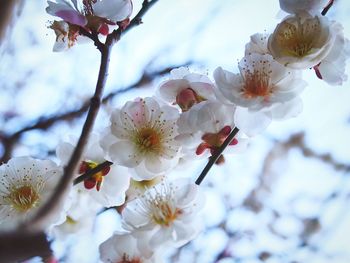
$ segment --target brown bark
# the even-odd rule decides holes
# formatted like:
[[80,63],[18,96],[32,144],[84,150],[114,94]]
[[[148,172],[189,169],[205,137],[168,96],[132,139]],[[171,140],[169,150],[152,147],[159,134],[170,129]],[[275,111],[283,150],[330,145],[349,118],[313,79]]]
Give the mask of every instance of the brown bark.
[[3,46],[3,44],[8,36],[9,33],[16,19],[19,15],[21,11],[24,1],[22,0],[2,0],[0,6],[0,50]]

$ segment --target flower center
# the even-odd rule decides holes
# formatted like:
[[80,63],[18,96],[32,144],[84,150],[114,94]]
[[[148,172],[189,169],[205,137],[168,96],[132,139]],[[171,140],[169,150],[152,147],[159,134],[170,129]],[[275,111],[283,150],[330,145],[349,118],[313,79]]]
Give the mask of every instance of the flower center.
[[141,259],[136,257],[137,258],[134,258],[130,259],[129,255],[128,255],[124,253],[123,256],[122,260],[115,263],[142,263],[142,260]]
[[153,153],[158,154],[161,152],[162,148],[161,139],[162,139],[161,134],[157,132],[154,128],[146,127],[144,127],[137,131],[136,135],[135,136],[135,142],[138,149],[141,153]]
[[248,71],[245,72],[245,79],[244,88],[243,93],[244,91],[244,96],[249,99],[259,97],[268,97],[272,89],[270,83],[270,75],[263,70],[260,70],[254,69],[254,72]]
[[[231,127],[229,126],[225,126],[225,127],[221,129],[218,133],[207,133],[202,136],[202,138],[203,142],[198,146],[196,150],[196,154],[199,155],[203,154],[207,149],[210,151],[211,155],[214,155],[215,153],[227,138],[231,131]],[[220,164],[224,162],[224,158],[222,154],[217,161],[216,164]],[[232,146],[238,144],[238,139],[234,138],[229,145]]]
[[176,102],[182,110],[183,112],[187,111],[194,105],[206,100],[205,98],[199,95],[191,88],[187,88],[179,92],[179,93],[176,97]]
[[161,201],[153,203],[153,209],[152,218],[156,224],[163,226],[169,226],[176,220],[178,216],[182,214],[181,210],[175,207],[174,207],[166,201],[165,200],[161,200]]
[[[93,189],[95,186],[97,191],[99,191],[101,187],[104,177],[105,176],[109,173],[110,169],[109,165],[101,171],[94,174],[90,177],[84,180],[84,187],[87,189]],[[86,161],[82,161],[79,168],[79,174],[83,174],[93,169],[99,165],[99,163],[93,161],[87,160]]]
[[318,17],[306,19],[302,24],[300,17],[297,17],[297,23],[293,24],[286,21],[282,22],[278,29],[277,34],[277,41],[282,50],[282,54],[289,56],[301,58],[310,54],[312,50],[315,46],[315,42],[316,42],[319,36],[321,31],[320,22]]
[[36,206],[39,200],[39,195],[35,189],[30,185],[25,185],[13,189],[9,195],[6,198],[15,210],[19,211],[20,212],[25,212],[31,209]]

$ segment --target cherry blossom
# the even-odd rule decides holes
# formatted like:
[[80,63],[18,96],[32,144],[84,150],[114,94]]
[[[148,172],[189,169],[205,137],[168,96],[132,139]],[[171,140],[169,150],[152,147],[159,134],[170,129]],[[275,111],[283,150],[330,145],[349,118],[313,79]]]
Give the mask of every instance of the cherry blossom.
[[[15,227],[19,224],[31,218],[45,203],[53,192],[62,174],[62,170],[53,162],[48,160],[43,160],[33,159],[29,157],[18,157],[10,159],[7,163],[0,166],[0,230],[6,230]],[[42,223],[41,228],[45,229],[54,224],[58,224],[63,221],[65,216],[64,203],[52,211],[50,217]]]
[[301,78],[299,73],[282,65],[273,59],[271,55],[267,54],[263,55],[254,53],[244,57],[239,63],[238,65],[240,72],[238,75],[225,70],[220,67],[215,70],[214,75],[215,80],[220,92],[224,95],[227,100],[239,106],[246,107],[252,110],[257,111],[265,108],[269,108],[274,104],[288,101],[296,97],[303,89],[306,83]]
[[313,16],[306,13],[286,17],[280,24],[278,24],[273,34],[270,35],[268,42],[268,47],[273,57],[282,64],[292,68],[301,69],[311,68],[321,62],[328,54],[333,46],[338,32],[337,27],[337,23],[330,21],[325,17]]
[[175,139],[177,132],[176,122],[179,116],[179,111],[175,108],[167,105],[163,105],[154,98],[146,98],[128,102],[120,109],[116,109],[112,114],[110,132],[106,137],[102,143],[110,156],[111,161],[130,168],[135,172],[132,176],[134,180],[149,180],[168,171],[178,163],[180,146]]
[[[83,181],[83,184],[77,186],[80,190],[88,193],[97,202],[106,207],[117,206],[123,204],[125,200],[125,193],[129,186],[130,175],[127,168],[114,164],[91,176],[91,177]],[[82,174],[94,168],[98,165],[106,161],[105,154],[99,143],[99,136],[93,133],[83,154],[82,160],[80,164],[78,173]],[[71,138],[71,142],[62,142],[57,149],[57,155],[63,165],[67,163],[74,149],[76,139]]]
[[[220,67],[214,71],[214,77],[219,90],[222,95],[218,97],[225,102],[240,106],[236,111],[236,125],[244,131],[248,135],[254,135],[266,128],[273,118],[281,119],[293,117],[301,111],[301,101],[297,97],[300,92],[305,88],[306,82],[302,80],[300,72],[288,68],[274,60],[272,56],[268,54],[248,53],[238,64],[240,73],[237,74],[224,70]],[[248,113],[253,116],[247,116]]]
[[168,80],[161,84],[158,91],[160,97],[169,103],[178,105],[183,111],[187,111],[194,105],[203,101],[210,99],[215,99],[214,92],[214,85],[209,78],[205,75],[200,74],[196,73],[191,73],[188,69],[184,67],[179,67],[181,68],[173,69],[170,73],[172,79]]
[[172,182],[165,181],[162,183],[151,188],[140,197],[128,203],[122,214],[124,226],[127,230],[131,230],[131,232],[138,240],[149,239],[149,244],[150,248],[157,248],[161,246],[169,245],[178,247],[183,245],[194,238],[198,234],[202,227],[197,213],[202,209],[204,202],[204,197],[198,186],[192,183],[187,179],[178,179]]

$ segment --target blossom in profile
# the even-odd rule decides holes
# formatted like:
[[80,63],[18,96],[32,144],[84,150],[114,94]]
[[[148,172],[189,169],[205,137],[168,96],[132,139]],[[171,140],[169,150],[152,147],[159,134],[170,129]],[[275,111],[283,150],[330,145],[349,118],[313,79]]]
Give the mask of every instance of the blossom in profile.
[[205,75],[190,72],[187,68],[183,67],[179,67],[181,68],[173,69],[170,73],[171,79],[166,81],[160,85],[158,92],[161,98],[169,103],[179,106],[183,112],[187,111],[194,105],[206,100],[211,99],[215,99],[214,90],[214,85],[210,79]]
[[[234,120],[235,106],[230,105],[226,105],[218,101],[205,101],[193,107],[187,112],[183,113],[178,121],[179,130],[179,134],[176,139],[183,145],[184,161],[187,159],[190,161],[197,157],[208,157],[214,154],[216,150],[220,147],[233,129],[236,126]],[[225,154],[229,154],[242,152],[247,147],[247,139],[243,138],[238,134],[231,142],[229,146],[225,149]],[[224,162],[224,158],[222,154],[216,163],[219,164]]]
[[318,14],[321,13],[322,9],[326,7],[330,0],[279,0],[281,9],[286,12],[292,14],[306,12],[314,14]]
[[[7,230],[16,226],[32,218],[51,196],[56,186],[62,175],[62,170],[53,161],[35,159],[28,157],[19,157],[10,159],[7,163],[0,166],[0,230]],[[65,212],[60,205],[55,210],[51,211],[50,217],[40,227],[44,230],[52,225],[61,223],[65,216]]]
[[333,29],[336,33],[336,38],[334,43],[331,49],[325,58],[317,65],[313,67],[318,78],[326,82],[331,85],[342,85],[344,81],[346,81],[348,77],[345,73],[346,61],[350,55],[350,45],[349,40],[344,37],[343,28],[338,22]]
[[[118,206],[124,203],[125,199],[125,193],[129,186],[130,175],[127,168],[112,163],[112,165],[105,168],[86,179],[81,184],[74,186],[89,195],[97,202],[105,207]],[[105,154],[99,143],[100,139],[98,134],[94,133],[90,137],[82,157],[76,177],[83,174],[96,167],[100,164],[106,162]],[[61,164],[63,165],[67,164],[71,155],[72,154],[77,140],[71,137],[70,142],[64,142],[60,143],[56,151],[57,157],[61,160]]]
[[[196,237],[202,227],[198,214],[202,208],[204,203],[204,196],[197,185],[192,183],[187,179],[178,179],[171,182],[165,181],[151,188],[138,198],[128,203],[122,214],[123,224],[124,228],[130,231],[139,240],[147,239],[149,247],[155,249],[159,247],[168,245],[178,247],[183,245]],[[145,244],[143,247],[147,247]]]
[[158,251],[154,252],[144,248],[137,244],[141,241],[139,241],[129,233],[119,233],[117,232],[111,237],[100,245],[99,249],[100,253],[100,258],[103,263],[155,263],[159,263],[163,262]]
[[79,31],[79,27],[75,25],[67,23],[64,21],[55,21],[51,24],[50,28],[53,29],[56,35],[56,40],[53,49],[54,52],[58,52],[66,50],[74,46],[77,42],[80,37]]
[[117,109],[112,113],[110,130],[103,141],[102,144],[108,153],[110,159],[117,164],[131,168],[135,173],[131,175],[135,180],[149,180],[168,171],[178,163],[180,146],[175,139],[177,135],[177,129],[176,122],[179,116],[179,111],[175,108],[167,105],[163,105],[154,98],[145,98],[127,102],[121,109]]

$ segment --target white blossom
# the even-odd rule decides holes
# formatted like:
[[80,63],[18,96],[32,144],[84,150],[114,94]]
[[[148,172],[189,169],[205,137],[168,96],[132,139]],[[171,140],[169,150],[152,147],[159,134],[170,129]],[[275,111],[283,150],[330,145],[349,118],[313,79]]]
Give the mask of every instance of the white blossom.
[[[19,224],[24,222],[32,217],[45,203],[49,199],[62,175],[62,171],[54,162],[47,160],[43,160],[33,159],[29,157],[19,157],[10,159],[7,163],[0,166],[0,230],[6,230],[15,227]],[[65,216],[65,212],[62,204],[52,211],[48,219],[40,227],[47,230],[50,225],[61,223]]]
[[166,172],[177,164],[179,158],[178,154],[180,147],[178,143],[175,139],[177,132],[176,122],[179,116],[179,112],[176,108],[166,105],[161,105],[155,98],[145,98],[127,102],[121,109],[117,109],[112,113],[111,122],[110,133],[106,135],[103,144],[113,162],[133,169],[136,173],[131,176],[136,180],[149,180]]
[[65,21],[73,24],[85,27],[90,21],[88,20],[93,16],[97,17],[104,18],[112,22],[116,22],[124,20],[130,16],[133,8],[131,0],[97,0],[99,1],[87,0],[83,1],[79,0],[56,0],[56,2],[48,1],[48,5],[49,5],[46,9],[47,13],[61,18]]
[[166,81],[160,85],[158,92],[160,97],[169,103],[178,105],[183,111],[187,111],[194,105],[203,101],[210,99],[215,99],[214,92],[214,85],[210,79],[205,75],[200,74],[196,73],[191,73],[188,69],[184,67],[179,67],[181,68],[173,69],[170,73],[171,79]]
[[[114,164],[95,174],[80,184],[75,187],[88,194],[97,202],[106,207],[117,206],[123,204],[125,200],[125,193],[129,186],[130,175],[127,168]],[[82,157],[82,160],[79,166],[79,173],[76,177],[94,168],[100,164],[106,161],[105,154],[99,143],[99,136],[96,134],[92,134],[89,139]],[[61,161],[62,165],[65,165],[68,161],[74,149],[76,139],[71,138],[70,142],[62,142],[58,147],[56,152],[58,157]]]
[[328,20],[326,17],[312,16],[306,13],[288,16],[279,24],[277,26],[273,34],[270,35],[268,42],[268,47],[273,57],[282,64],[295,69],[302,69],[311,68],[314,66],[319,64],[329,53],[335,43],[336,37],[339,31],[337,29],[338,25],[333,21]]
[[[288,68],[274,60],[272,56],[268,54],[249,53],[239,62],[238,66],[240,73],[237,74],[224,70],[220,67],[214,71],[214,77],[219,90],[222,95],[218,98],[225,102],[240,106],[236,111],[236,125],[249,135],[255,134],[266,128],[273,118],[282,119],[292,117],[301,110],[300,100],[298,97],[299,93],[305,88],[306,82],[301,79],[301,72]],[[244,119],[239,115],[243,113],[247,120],[243,124]],[[248,118],[245,113],[255,115]],[[244,129],[249,127],[253,130],[246,129]]]
[[172,182],[164,182],[151,188],[140,197],[128,203],[122,214],[123,224],[125,229],[130,230],[133,235],[141,241],[144,237],[149,240],[149,247],[154,249],[159,247],[168,245],[178,247],[183,245],[196,237],[202,227],[198,213],[202,209],[204,202],[204,197],[198,186],[190,182],[186,179],[178,179]]
[[303,89],[306,84],[301,78],[299,72],[289,69],[276,61],[268,54],[262,55],[260,54],[254,53],[244,57],[239,63],[238,65],[240,73],[236,74],[224,70],[220,67],[215,70],[214,77],[219,90],[223,94],[227,101],[239,106],[248,108],[254,111],[269,108],[275,104],[289,101],[296,97]]

